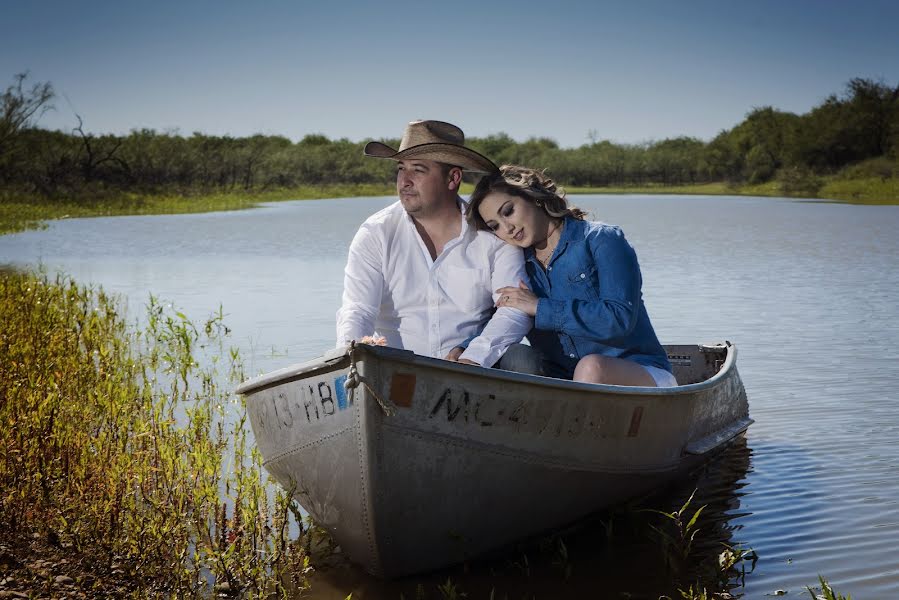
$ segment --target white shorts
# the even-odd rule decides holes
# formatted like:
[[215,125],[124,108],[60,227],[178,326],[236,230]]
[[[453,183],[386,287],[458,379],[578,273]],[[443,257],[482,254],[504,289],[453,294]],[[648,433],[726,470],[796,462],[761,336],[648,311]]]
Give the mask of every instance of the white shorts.
[[651,366],[641,365],[650,375],[656,383],[656,386],[661,388],[668,387],[676,387],[678,384],[673,374],[666,370]]

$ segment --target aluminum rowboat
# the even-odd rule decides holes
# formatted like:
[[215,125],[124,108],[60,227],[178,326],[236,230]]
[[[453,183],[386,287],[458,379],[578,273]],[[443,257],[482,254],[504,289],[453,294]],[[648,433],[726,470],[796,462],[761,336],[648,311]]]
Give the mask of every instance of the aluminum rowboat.
[[747,397],[736,367],[736,348],[729,344],[666,346],[680,386],[665,389],[587,384],[459,364],[384,347],[359,345],[329,351],[323,357],[248,380],[236,390],[245,396],[252,427],[267,470],[305,508],[318,525],[328,529],[348,557],[374,575],[389,578],[432,569],[468,559],[523,538],[562,527],[590,513],[647,492],[685,474],[746,431],[749,424]]

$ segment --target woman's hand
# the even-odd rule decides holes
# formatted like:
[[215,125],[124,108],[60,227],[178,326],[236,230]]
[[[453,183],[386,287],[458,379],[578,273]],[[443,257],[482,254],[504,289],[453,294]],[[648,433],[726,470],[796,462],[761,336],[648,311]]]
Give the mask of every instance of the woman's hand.
[[527,286],[523,281],[519,281],[519,287],[504,287],[499,289],[494,292],[500,295],[495,304],[496,307],[508,307],[515,308],[531,316],[535,316],[537,308],[538,298]]

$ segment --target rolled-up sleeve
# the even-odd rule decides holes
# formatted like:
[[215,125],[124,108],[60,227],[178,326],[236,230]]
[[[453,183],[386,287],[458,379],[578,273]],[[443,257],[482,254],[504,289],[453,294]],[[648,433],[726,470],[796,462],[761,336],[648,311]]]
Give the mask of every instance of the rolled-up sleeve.
[[376,232],[365,224],[357,232],[350,245],[344,276],[342,303],[336,314],[336,330],[337,346],[343,346],[353,340],[359,340],[374,333],[376,320],[379,312],[384,287],[383,264],[382,266],[383,245]]
[[[485,367],[491,367],[499,360],[511,344],[520,342],[533,326],[533,318],[518,309],[503,307],[496,310],[479,335],[470,342],[460,358],[471,360]],[[517,247],[504,244],[498,247],[493,258],[490,293],[495,301],[499,296],[494,292],[501,287],[513,286],[517,287],[520,281],[528,281],[524,265],[523,252]]]

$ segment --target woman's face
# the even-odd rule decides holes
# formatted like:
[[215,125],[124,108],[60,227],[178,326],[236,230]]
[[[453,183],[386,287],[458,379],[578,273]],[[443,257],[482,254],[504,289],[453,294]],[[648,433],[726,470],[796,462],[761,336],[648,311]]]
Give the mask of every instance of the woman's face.
[[492,192],[483,199],[478,208],[479,213],[490,230],[506,243],[518,246],[523,248],[532,246],[546,239],[550,223],[550,219],[544,210],[540,209],[532,202],[516,196],[501,192]]

